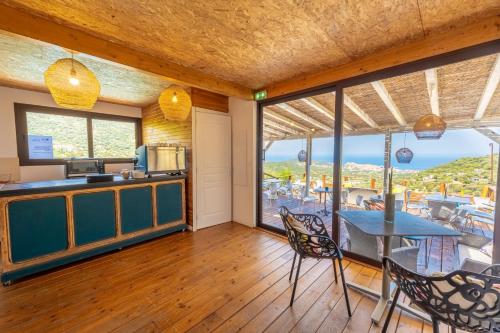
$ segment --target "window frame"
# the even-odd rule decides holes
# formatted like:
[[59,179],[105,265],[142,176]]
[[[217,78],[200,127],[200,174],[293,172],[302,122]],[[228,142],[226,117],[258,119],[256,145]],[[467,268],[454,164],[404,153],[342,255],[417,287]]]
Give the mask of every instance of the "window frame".
[[[29,159],[27,120],[26,114],[27,112],[66,116],[72,116],[86,119],[88,147],[88,158],[94,158],[92,119],[128,122],[135,124],[135,138],[136,148],[142,145],[142,122],[141,118],[132,117],[99,113],[42,106],[28,104],[14,103],[17,149],[20,166],[62,165],[64,165],[66,159]],[[106,164],[121,163],[133,163],[134,158],[102,158]]]

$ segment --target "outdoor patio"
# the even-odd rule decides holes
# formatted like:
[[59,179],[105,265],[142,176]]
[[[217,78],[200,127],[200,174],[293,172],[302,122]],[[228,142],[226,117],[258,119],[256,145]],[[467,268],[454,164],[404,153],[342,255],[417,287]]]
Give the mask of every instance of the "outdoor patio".
[[[332,204],[331,200],[327,199],[326,206],[329,213],[326,217],[322,210],[325,208],[324,199],[320,203],[318,194],[314,201],[304,202],[300,199],[289,196],[279,195],[273,200],[263,200],[262,205],[262,218],[263,224],[283,229],[283,225],[279,213],[279,207],[285,206],[294,213],[302,213],[318,215],[324,222],[330,234],[332,231],[332,215],[331,210]],[[428,248],[429,253],[427,269],[425,263],[425,242],[421,242],[420,247],[417,266],[419,272],[426,273],[440,271],[451,271],[460,268],[461,261],[465,258],[460,258],[457,249],[457,243],[458,239],[451,237],[430,237],[428,240]],[[340,245],[343,249],[347,249],[347,240],[348,234],[344,223],[340,223]],[[492,237],[491,230],[481,228],[480,226],[471,227],[467,231],[471,232],[480,236]],[[353,210],[359,210],[364,208],[350,204],[346,206],[344,204],[342,209]],[[418,215],[419,212],[409,209],[407,212]],[[439,220],[432,219],[436,222]]]

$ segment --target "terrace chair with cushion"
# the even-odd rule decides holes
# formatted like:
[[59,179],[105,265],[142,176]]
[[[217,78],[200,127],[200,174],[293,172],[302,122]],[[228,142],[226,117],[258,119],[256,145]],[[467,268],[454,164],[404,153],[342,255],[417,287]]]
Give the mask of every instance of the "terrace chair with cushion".
[[346,301],[348,315],[351,316],[351,311],[344,274],[342,262],[343,256],[340,250],[336,244],[330,237],[323,222],[318,216],[310,214],[293,214],[284,205],[280,209],[280,214],[287,236],[290,245],[295,253],[289,278],[291,280],[294,267],[297,255],[299,256],[299,260],[294,283],[290,304],[292,307],[294,299],[302,260],[307,257],[319,259],[332,259],[335,277],[335,281],[337,284],[337,272],[335,262],[338,260],[343,289]]
[[417,210],[421,216],[430,219],[432,218],[429,208],[425,202],[425,198],[423,193],[421,193],[413,191],[407,191],[406,194],[406,199],[407,197],[405,211],[412,210]]
[[405,268],[390,258],[384,256],[383,261],[384,268],[396,285],[396,290],[382,332],[386,331],[399,296],[401,291],[408,297],[411,302],[417,306],[431,317],[434,333],[439,333],[439,322],[449,325],[452,333],[458,329],[470,332],[500,332],[500,277],[486,274],[498,272],[498,267],[493,267],[481,274],[459,270],[447,274],[441,273],[430,276],[421,275]]

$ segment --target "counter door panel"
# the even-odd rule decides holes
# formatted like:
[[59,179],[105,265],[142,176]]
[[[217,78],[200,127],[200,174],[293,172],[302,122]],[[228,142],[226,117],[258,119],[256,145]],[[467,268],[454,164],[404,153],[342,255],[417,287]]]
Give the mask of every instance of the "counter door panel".
[[51,198],[32,199],[12,202],[8,204],[9,226],[9,231],[12,262],[17,262],[38,257],[67,249],[68,245],[66,202],[64,197],[49,197]]
[[116,234],[115,207],[115,197],[113,191],[105,191],[103,192],[88,193],[75,195],[73,198],[74,224],[75,232],[75,244],[78,246],[114,237]]
[[183,207],[182,202],[182,185],[179,183],[174,183],[172,184],[165,184],[157,186],[157,200],[158,222],[159,225],[164,224],[181,220],[182,218]]
[[152,200],[152,190],[151,186],[144,186],[146,187],[133,188],[120,190],[121,229],[123,234],[125,234],[153,227]]

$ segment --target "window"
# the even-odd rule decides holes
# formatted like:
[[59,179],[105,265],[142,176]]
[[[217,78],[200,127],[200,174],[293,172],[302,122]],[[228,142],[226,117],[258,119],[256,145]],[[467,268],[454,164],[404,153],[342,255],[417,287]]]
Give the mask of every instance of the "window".
[[21,104],[15,104],[18,153],[21,165],[36,165],[63,164],[63,160],[69,158],[103,158],[109,163],[130,162],[134,156],[136,147],[140,144],[140,118],[135,118],[53,108]]

